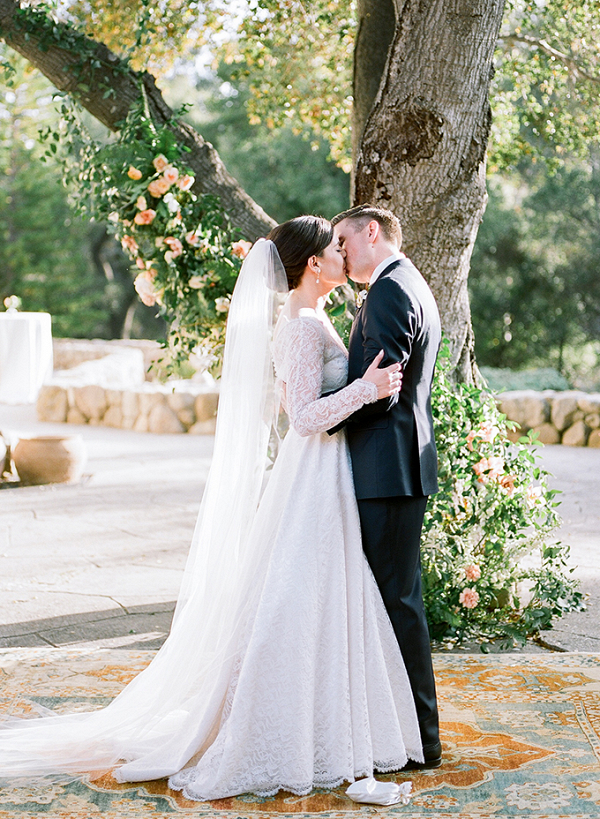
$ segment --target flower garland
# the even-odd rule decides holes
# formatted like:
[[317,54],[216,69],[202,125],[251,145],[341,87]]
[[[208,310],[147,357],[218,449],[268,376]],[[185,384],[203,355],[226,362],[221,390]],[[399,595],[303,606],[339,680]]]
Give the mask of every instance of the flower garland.
[[424,598],[431,635],[437,641],[453,644],[467,639],[499,643],[508,647],[552,626],[552,621],[566,612],[583,608],[582,596],[567,566],[569,548],[566,544],[547,542],[560,523],[554,491],[548,487],[548,474],[537,464],[533,434],[514,443],[508,436],[515,425],[499,412],[492,395],[481,388],[450,382],[450,349],[446,341],[440,352],[432,397],[432,406],[438,454],[440,491],[430,499],[425,520],[422,555]]
[[64,100],[60,130],[44,134],[54,152],[53,141],[63,145],[64,177],[76,207],[88,216],[107,222],[135,266],[134,287],[145,306],[156,306],[169,324],[169,336],[165,343],[172,359],[171,368],[184,361],[199,348],[217,364],[224,339],[224,328],[231,295],[241,264],[252,243],[237,240],[216,196],[193,194],[194,177],[186,166],[182,148],[178,145],[168,124],[157,130],[144,103],[132,109],[116,138],[105,144],[95,142],[83,125],[75,104]]

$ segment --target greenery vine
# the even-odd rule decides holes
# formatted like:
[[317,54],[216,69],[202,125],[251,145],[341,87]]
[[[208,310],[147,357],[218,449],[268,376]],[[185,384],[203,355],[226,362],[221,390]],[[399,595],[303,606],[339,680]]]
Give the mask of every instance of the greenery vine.
[[507,648],[552,627],[552,621],[567,612],[584,608],[581,594],[567,564],[569,546],[549,541],[560,522],[556,490],[549,489],[547,472],[538,464],[534,432],[514,442],[508,437],[516,425],[499,412],[492,394],[483,388],[452,382],[449,345],[442,344],[431,398],[438,451],[440,492],[430,499],[425,522],[422,556],[424,597],[432,639],[449,645],[469,640],[481,641],[486,649],[492,642]]
[[139,105],[132,107],[117,136],[104,144],[95,140],[83,124],[76,104],[64,97],[61,106],[61,123],[58,130],[47,129],[41,134],[50,154],[60,154],[63,161],[64,181],[70,190],[73,203],[80,213],[108,224],[133,262],[136,275],[134,285],[144,304],[156,307],[169,323],[168,345],[173,368],[182,363],[198,348],[216,364],[224,338],[224,326],[230,297],[244,256],[251,244],[234,240],[234,234],[217,198],[209,195],[197,195],[191,192],[194,179],[185,163],[185,149],[178,146],[169,122],[158,129],[153,123],[142,87]]

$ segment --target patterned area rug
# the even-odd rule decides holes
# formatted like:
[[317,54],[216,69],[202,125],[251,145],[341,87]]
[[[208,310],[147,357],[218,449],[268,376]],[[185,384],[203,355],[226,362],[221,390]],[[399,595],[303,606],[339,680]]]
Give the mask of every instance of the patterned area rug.
[[[441,709],[444,762],[441,769],[389,777],[413,780],[414,795],[409,805],[384,808],[357,805],[344,797],[344,787],[332,792],[316,791],[304,799],[284,793],[272,798],[241,797],[207,803],[190,802],[168,789],[165,780],[137,786],[117,784],[109,774],[92,782],[88,777],[64,785],[10,786],[0,789],[0,819],[96,819],[137,819],[155,817],[193,816],[202,819],[304,819],[315,815],[323,819],[348,819],[352,816],[404,817],[408,819],[471,819],[515,817],[533,819],[589,819],[600,816],[600,656],[588,654],[516,655],[436,655],[435,663]],[[153,658],[152,651],[32,649],[8,649],[0,651],[0,708],[25,713],[37,704],[62,712],[102,707]]]

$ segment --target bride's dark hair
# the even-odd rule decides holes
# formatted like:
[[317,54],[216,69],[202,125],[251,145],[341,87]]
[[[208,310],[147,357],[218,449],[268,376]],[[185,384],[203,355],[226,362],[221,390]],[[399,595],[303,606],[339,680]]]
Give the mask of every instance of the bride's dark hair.
[[329,221],[321,217],[307,215],[298,217],[283,223],[272,229],[266,238],[272,240],[276,246],[285,269],[290,290],[295,289],[299,285],[309,258],[314,255],[320,256],[333,239],[333,227]]

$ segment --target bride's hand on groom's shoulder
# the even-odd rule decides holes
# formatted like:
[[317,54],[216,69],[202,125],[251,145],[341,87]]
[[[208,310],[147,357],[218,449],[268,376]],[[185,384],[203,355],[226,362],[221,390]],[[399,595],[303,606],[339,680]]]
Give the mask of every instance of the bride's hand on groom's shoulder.
[[378,392],[378,399],[386,398],[399,392],[402,384],[402,373],[400,363],[395,363],[386,367],[380,368],[379,366],[384,356],[384,350],[381,350],[361,378],[376,385]]

